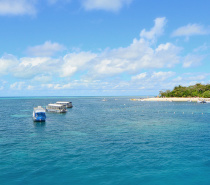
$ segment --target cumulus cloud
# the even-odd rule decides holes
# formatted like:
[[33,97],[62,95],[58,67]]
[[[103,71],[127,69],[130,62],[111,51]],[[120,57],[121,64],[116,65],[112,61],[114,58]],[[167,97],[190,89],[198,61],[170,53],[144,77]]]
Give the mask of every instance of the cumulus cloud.
[[23,88],[24,86],[25,88],[25,82],[16,82],[10,85],[11,90],[12,89],[17,90],[22,90]]
[[18,65],[17,66],[13,68],[12,72],[15,77],[29,79],[33,78],[38,75],[49,75],[51,74],[58,75],[59,73],[58,69],[59,70],[58,66],[60,65],[59,62],[61,60],[56,59],[52,59],[47,57],[37,57],[33,58],[23,57],[25,58],[21,58]]
[[133,0],[114,0],[110,1],[106,0],[83,0],[82,2],[82,6],[87,10],[95,10],[93,9],[100,10],[113,11],[117,11],[121,9],[124,5],[126,5],[130,4]]
[[176,73],[171,71],[167,72],[161,72],[163,71],[159,72],[153,72],[152,76],[151,77],[151,78],[156,80],[159,81],[163,81],[175,75]]
[[[156,18],[154,25],[149,31],[143,30],[140,33],[140,38],[136,38],[126,47],[121,47],[113,49],[106,49],[98,53],[81,51],[69,53],[59,58],[52,57],[53,53],[64,50],[63,46],[57,43],[45,42],[43,45],[32,47],[28,50],[36,57],[25,57],[18,59],[11,55],[4,55],[0,60],[0,74],[5,75],[9,74],[24,81],[26,83],[18,82],[11,84],[10,88],[15,89],[19,89],[30,90],[34,89],[38,86],[43,89],[56,90],[56,91],[68,89],[90,90],[105,90],[109,89],[114,90],[125,90],[132,89],[136,90],[149,89],[161,89],[173,87],[185,79],[185,84],[192,82],[190,78],[185,78],[182,74],[176,77],[176,73],[172,71],[172,68],[181,63],[185,67],[192,67],[200,64],[203,58],[204,57],[190,54],[184,57],[180,57],[181,48],[169,42],[154,45],[153,41],[164,32],[164,27],[166,22],[166,18]],[[198,76],[201,81],[204,76]]]
[[36,13],[36,10],[34,2],[36,1],[32,0],[0,0],[0,15],[21,15],[28,14],[32,15]]
[[135,76],[131,76],[133,77],[130,79],[134,80],[138,80],[143,79],[147,76],[147,72],[143,72],[145,73],[141,73]]
[[35,76],[32,80],[32,81],[37,82],[46,83],[52,81],[52,76],[48,76],[41,74],[42,75]]
[[27,50],[27,54],[31,55],[32,56],[37,56],[41,57],[45,56],[44,57],[52,56],[57,52],[62,51],[66,48],[64,46],[58,43],[52,43],[51,41],[47,41],[42,45],[38,45],[33,47],[29,47]]
[[157,18],[154,20],[155,24],[153,28],[150,29],[150,31],[146,31],[145,29],[142,30],[140,34],[140,37],[145,38],[149,40],[153,40],[157,37],[163,34],[164,30],[164,26],[165,27],[167,21],[165,17],[160,17],[162,18]]
[[53,5],[57,3],[67,3],[71,1],[72,0],[47,0],[47,2],[51,5]]
[[89,52],[82,52],[78,53],[73,53],[65,55],[63,59],[64,61],[63,65],[61,67],[62,70],[60,76],[63,77],[69,77],[73,75],[76,71],[81,70],[86,70],[91,66],[91,62],[97,55],[93,53]]
[[167,68],[170,68],[179,63],[179,57],[178,55],[181,49],[170,43],[162,44],[155,49],[152,48],[149,43],[142,39],[138,40],[134,39],[133,43],[129,46],[125,48],[120,48],[104,52],[96,58],[94,62],[97,63],[90,70],[88,74],[89,77],[98,78],[110,77],[116,75],[120,74],[125,72],[129,74],[136,73],[143,69]]
[[[26,57],[19,59],[19,64],[14,68],[13,73],[14,76],[20,78],[34,78],[39,75],[44,76],[50,76],[54,75],[62,78],[71,77],[76,74],[80,74],[80,77],[93,80],[99,80],[97,79],[107,78],[120,75],[124,73],[131,74],[137,74],[141,71],[145,69],[168,68],[173,67],[180,62],[179,54],[182,49],[170,43],[161,44],[154,48],[151,45],[151,41],[143,39],[142,37],[138,39],[134,39],[132,43],[127,47],[122,47],[110,50],[108,48],[100,53],[84,52],[78,52],[66,54],[63,58],[57,59],[53,59],[50,57]],[[63,47],[56,43],[47,42],[43,45],[37,46],[31,48],[30,51],[40,55],[49,55],[53,52],[63,49]],[[160,34],[163,26],[160,22],[165,22],[165,18],[159,18],[161,19],[156,19],[154,29],[150,30],[157,30],[152,32],[152,38]],[[162,25],[162,26],[157,26],[157,24]]]
[[197,24],[188,24],[188,25],[181,27],[175,30],[172,34],[173,37],[181,36],[185,36],[187,37],[195,35],[205,35],[210,33],[210,30],[205,28],[204,26]]
[[4,75],[9,73],[18,63],[18,61],[16,57],[12,55],[5,54],[4,56],[0,58],[0,75]]
[[189,56],[188,54],[185,58],[184,56],[183,67],[185,68],[194,67],[200,65],[202,60],[203,60],[203,56],[189,54]]

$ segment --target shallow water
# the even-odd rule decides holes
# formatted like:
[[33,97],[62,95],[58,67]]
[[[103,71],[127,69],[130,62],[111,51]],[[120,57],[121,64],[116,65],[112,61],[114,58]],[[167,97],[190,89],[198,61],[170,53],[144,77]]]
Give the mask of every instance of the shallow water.
[[[0,115],[1,119],[0,126],[0,184],[78,184],[94,184],[98,185],[129,184],[159,184],[186,184],[190,185],[199,184],[210,184],[210,104],[201,104],[185,102],[137,102],[128,100],[132,97],[106,97],[107,101],[102,101],[104,97],[38,97],[28,98],[0,98]],[[44,123],[33,123],[32,116],[33,107],[40,105],[45,106],[50,103],[60,101],[72,101],[74,107],[64,114],[47,113],[47,121]]]

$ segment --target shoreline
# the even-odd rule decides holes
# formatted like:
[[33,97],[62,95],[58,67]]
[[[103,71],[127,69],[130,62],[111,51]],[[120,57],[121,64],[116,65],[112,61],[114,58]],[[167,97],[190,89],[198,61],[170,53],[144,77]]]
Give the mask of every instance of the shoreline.
[[210,98],[196,98],[198,97],[194,98],[195,97],[191,98],[187,98],[177,97],[161,98],[156,97],[152,98],[146,98],[132,99],[129,100],[133,101],[162,101],[177,102],[195,102],[203,100],[208,101],[210,101]]

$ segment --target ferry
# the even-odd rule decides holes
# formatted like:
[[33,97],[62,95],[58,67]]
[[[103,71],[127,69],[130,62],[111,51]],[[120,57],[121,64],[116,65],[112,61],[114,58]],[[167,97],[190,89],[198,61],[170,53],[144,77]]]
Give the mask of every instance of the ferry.
[[66,113],[67,112],[66,107],[66,105],[54,104],[48,104],[48,106],[46,108],[47,111],[50,112],[62,113]]
[[37,107],[35,107],[33,111],[33,120],[35,121],[44,122],[46,119],[45,109],[43,107],[39,106]]
[[72,108],[73,106],[72,107],[72,102],[68,102],[58,101],[60,102],[56,102],[56,104],[63,105],[67,106],[65,107],[68,108]]

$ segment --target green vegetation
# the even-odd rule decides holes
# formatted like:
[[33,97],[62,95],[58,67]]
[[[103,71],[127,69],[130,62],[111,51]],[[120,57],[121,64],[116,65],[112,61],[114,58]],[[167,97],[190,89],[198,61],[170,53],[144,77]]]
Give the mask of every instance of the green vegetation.
[[186,87],[179,85],[180,86],[175,86],[173,90],[171,92],[170,90],[162,91],[159,92],[160,97],[197,97],[210,98],[210,84],[204,85],[200,84],[202,83],[198,83],[192,86]]

